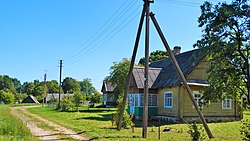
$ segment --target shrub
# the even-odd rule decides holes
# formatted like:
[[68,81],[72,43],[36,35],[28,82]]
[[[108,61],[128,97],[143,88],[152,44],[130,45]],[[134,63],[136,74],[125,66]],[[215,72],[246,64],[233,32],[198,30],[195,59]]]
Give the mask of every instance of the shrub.
[[[130,116],[126,110],[124,110],[124,112],[122,122],[122,127],[125,129],[127,129],[133,126],[134,125]],[[123,98],[122,100],[122,95],[121,95],[118,100],[118,103],[117,110],[116,114],[113,115],[113,119],[112,119],[116,126],[118,126],[118,122],[120,110],[122,102]]]
[[240,132],[242,136],[243,134],[243,140],[248,141],[250,141],[250,122],[247,118],[247,120],[242,120],[241,122],[242,124]]
[[10,104],[13,103],[15,99],[14,98],[14,94],[13,94],[10,92],[6,92],[2,90],[0,92],[0,101],[2,101],[6,104]]
[[205,138],[205,132],[202,126],[200,125],[195,124],[197,123],[190,123],[192,124],[188,124],[189,129],[187,133],[189,133],[192,139],[192,141],[197,141],[204,140]]
[[74,106],[72,98],[68,95],[62,98],[61,106],[61,110],[64,111],[69,111],[71,107],[73,109]]

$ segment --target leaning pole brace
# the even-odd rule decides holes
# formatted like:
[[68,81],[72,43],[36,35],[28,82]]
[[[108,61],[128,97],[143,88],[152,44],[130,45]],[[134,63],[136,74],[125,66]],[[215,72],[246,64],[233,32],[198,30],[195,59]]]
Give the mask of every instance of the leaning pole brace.
[[196,110],[197,111],[203,125],[209,138],[214,138],[214,137],[211,132],[204,117],[202,113],[199,109],[197,104],[192,94],[192,92],[189,86],[188,85],[185,77],[176,59],[171,51],[171,50],[161,29],[156,19],[155,18],[153,13],[151,11],[150,16],[157,31],[166,49],[169,54],[171,60],[173,64],[174,65],[177,72],[187,91],[192,102]]
[[122,121],[124,112],[127,99],[128,92],[130,80],[131,79],[132,71],[133,69],[136,56],[136,55],[138,48],[140,38],[143,25],[144,18],[145,12],[145,7],[144,5],[142,12],[140,20],[138,29],[136,37],[136,42],[135,40],[134,48],[131,60],[130,67],[127,77],[126,81],[125,90],[122,103],[119,114],[118,124],[117,129],[120,130],[122,125]]

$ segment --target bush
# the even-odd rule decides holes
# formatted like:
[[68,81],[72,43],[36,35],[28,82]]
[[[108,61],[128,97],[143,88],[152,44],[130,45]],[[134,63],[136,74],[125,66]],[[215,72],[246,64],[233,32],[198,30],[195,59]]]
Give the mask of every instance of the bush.
[[14,94],[13,94],[10,92],[6,92],[2,90],[0,92],[0,101],[4,102],[5,104],[9,104],[13,103],[15,99],[14,98]]
[[189,129],[187,133],[189,133],[192,139],[192,141],[197,141],[204,140],[205,138],[205,132],[202,126],[200,125],[195,124],[197,123],[190,123],[192,124],[188,124]]
[[243,134],[243,140],[248,141],[250,141],[250,122],[247,118],[247,120],[242,120],[241,122],[242,124],[240,132],[242,136]]
[[[132,121],[131,117],[130,116],[126,110],[124,110],[124,112],[122,122],[122,127],[125,129],[127,129],[133,126],[134,124]],[[116,114],[113,115],[113,119],[112,119],[116,126],[118,127],[118,122],[120,110],[122,102],[123,98],[122,100],[122,95],[121,95],[118,100],[118,103],[117,110]],[[124,106],[127,107],[127,106],[128,105]]]
[[61,110],[64,111],[69,111],[71,107],[73,109],[74,106],[72,98],[68,95],[62,98],[61,106]]

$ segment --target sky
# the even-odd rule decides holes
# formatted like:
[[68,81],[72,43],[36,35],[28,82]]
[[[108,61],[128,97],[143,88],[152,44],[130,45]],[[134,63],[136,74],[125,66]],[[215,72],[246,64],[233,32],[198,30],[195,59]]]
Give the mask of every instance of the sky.
[[[114,62],[119,62],[124,58],[131,58],[141,12],[143,4],[143,0],[110,0],[108,1],[100,0],[5,0],[0,0],[0,75],[8,75],[13,78],[16,78],[22,82],[31,82],[35,80],[43,81],[44,74],[47,72],[47,80],[55,80],[59,81],[59,60],[63,60],[63,65],[62,80],[66,77],[71,77],[81,81],[86,78],[90,78],[95,88],[100,92],[102,84],[104,78],[110,74],[110,68]],[[177,45],[181,47],[181,52],[192,50],[195,42],[201,38],[202,34],[202,29],[198,27],[198,18],[200,15],[200,5],[205,1],[201,0],[194,0],[190,1],[184,0],[156,0],[150,7],[156,18],[171,48]],[[163,45],[151,21],[150,26],[150,52],[157,50],[165,50]],[[145,30],[143,29],[136,60],[138,62],[144,55]],[[209,0],[213,3],[219,2],[219,0]]]

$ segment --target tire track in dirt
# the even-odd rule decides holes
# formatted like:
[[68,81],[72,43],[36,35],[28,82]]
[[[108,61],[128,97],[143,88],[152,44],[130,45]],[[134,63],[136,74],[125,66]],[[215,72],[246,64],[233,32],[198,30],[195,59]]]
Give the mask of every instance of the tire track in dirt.
[[[22,106],[18,107],[11,107],[11,113],[18,118],[23,121],[23,122],[30,130],[33,135],[37,137],[43,141],[60,141],[64,140],[64,141],[69,139],[72,138],[76,140],[87,141],[89,141],[89,138],[85,137],[80,133],[77,133],[71,130],[61,126],[53,122],[43,118],[39,116],[28,112],[26,109],[29,108],[36,107],[34,106]],[[38,126],[42,123],[45,124],[46,124],[51,127],[53,127],[53,129],[44,129]]]

